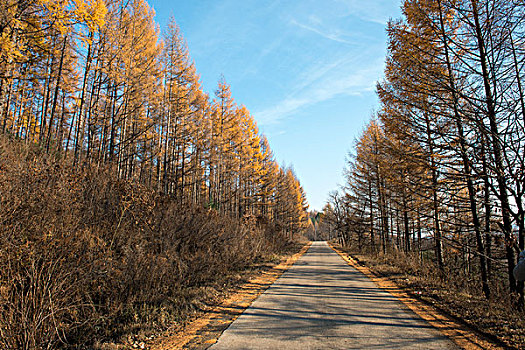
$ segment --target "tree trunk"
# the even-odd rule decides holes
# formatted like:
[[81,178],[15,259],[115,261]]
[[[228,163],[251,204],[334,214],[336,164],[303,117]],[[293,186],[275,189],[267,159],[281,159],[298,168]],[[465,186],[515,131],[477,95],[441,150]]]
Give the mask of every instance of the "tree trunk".
[[51,139],[51,134],[52,132],[54,119],[56,111],[56,107],[58,103],[58,98],[60,86],[60,82],[62,74],[63,64],[65,53],[66,46],[67,42],[67,35],[63,38],[63,42],[59,64],[59,67],[57,75],[54,95],[52,107],[47,133],[46,150],[49,151]]
[[[506,242],[506,250],[507,264],[509,287],[511,291],[517,291],[517,286],[513,274],[513,270],[516,263],[516,258],[513,248],[512,225],[510,207],[508,196],[507,183],[505,177],[505,168],[503,162],[502,147],[497,122],[495,109],[490,82],[490,76],[487,65],[487,60],[478,12],[477,5],[477,0],[471,0],[476,32],[476,36],[478,47],[482,71],[482,77],[485,91],[486,115],[489,121],[490,127],[490,136],[492,140],[492,149],[494,157],[496,175],[499,191],[499,198],[501,205],[503,223],[502,228]],[[523,293],[520,299],[523,300]]]
[[[83,113],[86,95],[87,82],[89,74],[92,57],[91,53],[93,45],[89,44],[86,59],[86,64],[84,70],[84,74],[82,86],[80,104],[77,115],[78,115],[76,130],[75,144],[74,159],[73,166],[76,166],[82,146],[83,137]],[[90,39],[93,39],[93,34],[90,34]]]
[[471,214],[476,238],[477,250],[479,257],[480,268],[482,287],[485,297],[489,299],[490,295],[485,254],[485,249],[481,232],[481,226],[477,210],[477,206],[476,195],[472,179],[470,163],[468,156],[468,152],[463,129],[462,119],[459,113],[459,104],[457,92],[455,84],[454,74],[449,56],[448,40],[446,35],[441,5],[441,0],[438,0],[439,8],[439,13],[441,32],[444,45],[450,91],[453,104],[454,118],[456,125],[460,147],[460,153],[463,165],[464,175],[466,179]]
[[437,193],[438,189],[438,184],[437,165],[434,158],[434,149],[431,132],[430,121],[428,114],[424,112],[426,126],[427,140],[428,145],[429,149],[429,157],[431,170],[432,190],[432,197],[434,228],[435,252],[436,258],[440,271],[444,274],[444,264],[443,253],[442,236],[439,215],[439,205]]

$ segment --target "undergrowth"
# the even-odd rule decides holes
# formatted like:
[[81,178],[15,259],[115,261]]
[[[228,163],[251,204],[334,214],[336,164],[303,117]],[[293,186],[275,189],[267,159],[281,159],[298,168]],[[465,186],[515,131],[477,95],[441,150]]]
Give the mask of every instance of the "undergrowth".
[[493,276],[491,286],[492,296],[489,301],[483,295],[479,281],[469,280],[455,268],[452,261],[447,264],[447,270],[443,276],[436,265],[431,261],[422,262],[417,254],[406,254],[401,251],[390,251],[385,254],[367,249],[358,250],[354,247],[343,247],[337,246],[347,252],[361,264],[370,268],[373,272],[389,278],[401,286],[407,288],[412,295],[424,301],[461,320],[506,347],[514,349],[523,349],[525,345],[525,313],[513,307],[508,291],[501,290],[504,282],[502,277]]
[[116,178],[112,168],[86,166],[76,170],[61,154],[47,155],[41,149],[2,137],[0,141],[0,349],[89,348],[94,344],[117,338],[134,328],[146,325],[162,326],[181,319],[191,310],[199,307],[198,300],[209,297],[208,285],[227,283],[229,276],[286,249],[290,243],[269,224],[259,224],[253,218],[240,220],[221,215],[214,210],[191,205],[182,206],[149,188]]

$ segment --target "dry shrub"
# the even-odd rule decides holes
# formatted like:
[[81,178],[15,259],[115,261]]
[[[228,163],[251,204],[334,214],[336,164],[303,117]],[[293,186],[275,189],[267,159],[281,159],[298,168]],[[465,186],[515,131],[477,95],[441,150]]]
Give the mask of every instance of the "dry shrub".
[[369,267],[375,272],[388,277],[400,285],[414,292],[414,295],[457,318],[462,320],[495,341],[505,343],[504,348],[519,349],[525,349],[525,329],[524,312],[516,309],[511,301],[518,296],[509,294],[504,266],[495,266],[491,279],[491,300],[486,300],[483,294],[477,268],[477,259],[472,259],[469,274],[466,270],[466,266],[460,261],[450,257],[450,253],[446,255],[445,266],[445,274],[441,273],[435,261],[433,251],[424,251],[421,256],[415,252],[407,253],[394,249],[388,249],[386,254],[368,247],[358,248],[356,243],[342,248],[363,264]]
[[150,311],[159,308],[176,318],[191,306],[192,290],[219,283],[234,271],[245,268],[262,257],[286,248],[286,238],[276,234],[272,225],[247,218],[244,222],[220,215],[215,211],[193,206],[180,207],[171,200],[146,187],[116,179],[111,168],[74,170],[56,155],[48,156],[35,146],[29,146],[4,138],[0,140],[0,349],[46,349],[93,344],[96,340],[113,338],[129,325],[144,322],[163,322]]

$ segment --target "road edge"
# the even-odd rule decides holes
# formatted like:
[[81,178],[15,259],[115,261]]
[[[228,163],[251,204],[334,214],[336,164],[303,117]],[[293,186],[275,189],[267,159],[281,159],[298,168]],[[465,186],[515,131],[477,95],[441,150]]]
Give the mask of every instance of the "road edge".
[[467,326],[457,321],[450,316],[444,313],[430,305],[410,295],[393,281],[386,277],[379,276],[367,267],[360,264],[348,254],[340,250],[329,242],[327,242],[331,249],[335,251],[345,262],[363,274],[375,283],[379,287],[388,292],[399,300],[404,305],[422,319],[435,328],[461,348],[466,350],[489,349],[504,349],[506,348],[494,343]]
[[158,340],[148,348],[152,350],[198,349],[206,349],[215,343],[225,330],[263,293],[285,272],[303,255],[306,253],[312,244],[312,242],[308,242],[299,251],[277,265],[268,270],[251,278],[248,282],[243,284],[239,287],[226,299],[218,306],[192,321],[175,334]]

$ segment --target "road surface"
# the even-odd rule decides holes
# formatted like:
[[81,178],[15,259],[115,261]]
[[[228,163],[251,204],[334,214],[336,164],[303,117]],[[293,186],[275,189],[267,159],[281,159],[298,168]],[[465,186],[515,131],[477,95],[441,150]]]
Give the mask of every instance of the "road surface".
[[288,350],[292,349],[458,349],[451,341],[403,306],[397,299],[387,292],[379,288],[365,276],[350,266],[324,242],[314,242],[310,249],[264,293],[222,334],[217,343],[211,346],[211,350],[260,349]]

